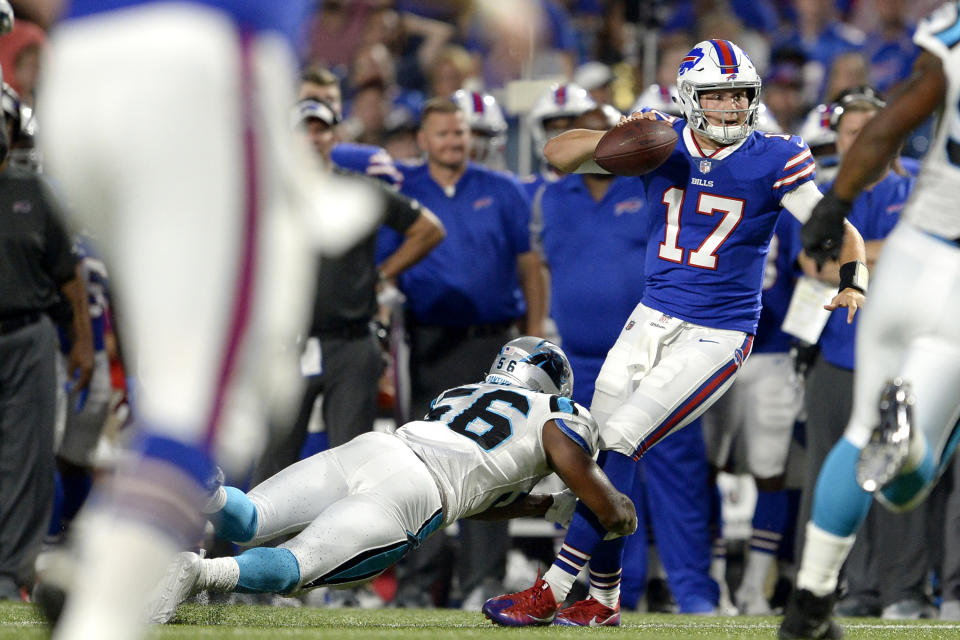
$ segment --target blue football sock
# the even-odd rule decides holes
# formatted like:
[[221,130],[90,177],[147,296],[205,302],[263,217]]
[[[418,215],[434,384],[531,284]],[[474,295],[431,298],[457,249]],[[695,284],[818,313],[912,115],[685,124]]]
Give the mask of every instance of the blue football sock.
[[863,522],[871,505],[872,495],[861,488],[856,480],[856,465],[861,451],[855,445],[845,438],[841,438],[828,455],[819,473],[814,495],[812,518],[814,524],[827,532],[840,537],[846,537],[855,533]]
[[298,563],[292,552],[284,548],[278,548],[257,547],[248,550],[235,558],[239,567],[239,577],[235,591],[243,593],[285,593],[296,587],[300,579],[300,571]]
[[759,491],[752,524],[753,530],[751,545],[752,550],[773,554],[777,553],[782,539],[787,517],[788,500],[786,490],[778,491]]
[[[564,540],[564,544],[554,563],[555,566],[575,575],[594,552],[607,533],[594,514],[582,502],[578,502],[572,523]],[[608,478],[617,489],[629,495],[636,475],[637,463],[627,456],[613,451],[605,451],[601,466]],[[619,569],[619,555],[622,551],[622,541],[615,552],[611,549],[610,553],[617,553],[616,567],[610,571]]]
[[218,536],[232,542],[244,543],[253,539],[257,531],[258,518],[255,506],[245,493],[235,487],[225,486],[224,489],[227,494],[227,500],[223,509],[209,516]]

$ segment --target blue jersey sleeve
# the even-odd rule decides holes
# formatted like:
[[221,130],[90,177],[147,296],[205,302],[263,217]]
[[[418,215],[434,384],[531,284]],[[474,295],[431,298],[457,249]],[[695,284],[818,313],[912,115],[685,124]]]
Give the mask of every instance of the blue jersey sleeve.
[[380,147],[371,145],[350,143],[339,143],[331,150],[331,160],[337,166],[376,178],[398,188],[402,185],[403,176],[386,150]]
[[815,164],[813,155],[805,142],[798,136],[790,136],[778,134],[764,134],[770,137],[775,137],[783,139],[783,144],[776,144],[776,151],[784,156],[784,161],[775,176],[773,190],[778,200],[788,193],[804,183],[813,180],[815,176]]

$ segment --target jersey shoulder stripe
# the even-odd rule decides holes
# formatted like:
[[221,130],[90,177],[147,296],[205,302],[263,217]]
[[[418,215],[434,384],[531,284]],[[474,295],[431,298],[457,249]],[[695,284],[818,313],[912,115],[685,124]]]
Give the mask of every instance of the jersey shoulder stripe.
[[575,430],[569,426],[565,420],[561,418],[555,418],[554,422],[561,431],[583,450],[588,455],[593,456],[593,450],[586,440]]
[[944,4],[921,21],[918,25],[913,40],[916,45],[944,59],[948,54],[950,49],[960,44],[960,1],[955,0]]
[[779,155],[783,158],[781,168],[774,175],[775,180],[772,186],[775,192],[786,192],[791,191],[804,182],[813,179],[816,167],[813,155],[805,142],[801,137],[782,134],[761,134],[764,138],[769,153]]

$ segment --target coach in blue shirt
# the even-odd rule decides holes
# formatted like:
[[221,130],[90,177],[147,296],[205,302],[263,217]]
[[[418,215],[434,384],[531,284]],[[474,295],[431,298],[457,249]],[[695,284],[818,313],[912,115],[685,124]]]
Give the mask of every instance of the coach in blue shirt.
[[[399,165],[404,175],[402,192],[432,210],[445,226],[447,237],[422,260],[399,276],[398,285],[407,298],[410,343],[411,417],[418,418],[426,413],[433,398],[447,388],[479,381],[505,341],[514,336],[519,322],[523,333],[542,336],[545,301],[545,288],[540,257],[530,246],[530,204],[516,177],[469,162],[470,130],[465,113],[450,99],[433,99],[424,106],[417,142],[426,155],[426,162],[418,166]],[[505,523],[461,523],[461,535],[469,536],[462,548],[473,550],[458,562],[464,594],[492,575],[502,580],[509,541]],[[410,604],[428,604],[407,599],[429,592],[431,553],[422,550],[410,558],[411,572],[398,597]]]

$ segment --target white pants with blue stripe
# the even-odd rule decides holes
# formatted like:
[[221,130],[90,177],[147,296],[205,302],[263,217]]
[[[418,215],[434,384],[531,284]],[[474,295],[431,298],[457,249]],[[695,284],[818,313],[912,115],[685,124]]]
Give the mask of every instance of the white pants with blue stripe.
[[753,337],[745,332],[709,328],[674,318],[640,303],[632,312],[616,342],[609,352],[597,380],[591,410],[601,426],[601,447],[636,458],[671,432],[688,424],[699,416],[729,388],[750,351]]
[[279,546],[291,551],[298,561],[301,579],[298,587],[304,588],[326,584],[344,585],[363,582],[374,577],[393,564],[438,528],[442,522],[441,498],[436,483],[424,464],[401,440],[390,434],[371,432],[360,436],[343,445],[298,462],[260,484],[247,494],[256,507],[258,523],[256,536],[245,545],[255,546],[283,534],[298,533],[295,537]]

